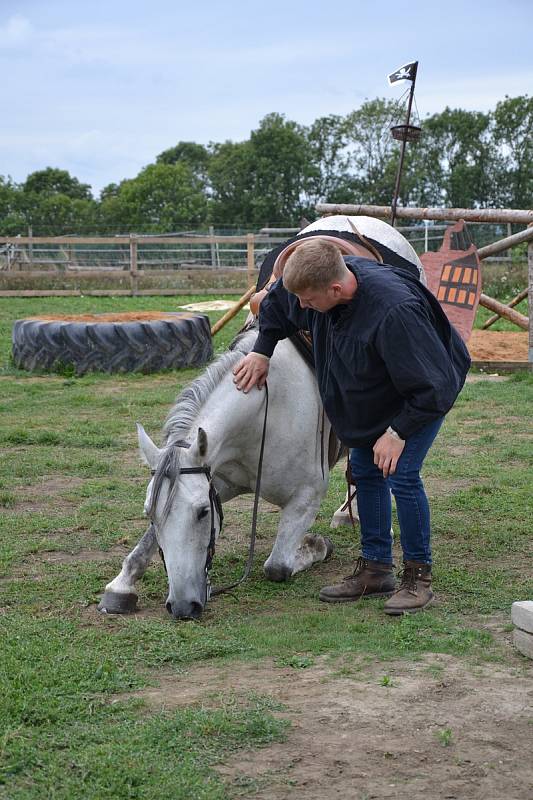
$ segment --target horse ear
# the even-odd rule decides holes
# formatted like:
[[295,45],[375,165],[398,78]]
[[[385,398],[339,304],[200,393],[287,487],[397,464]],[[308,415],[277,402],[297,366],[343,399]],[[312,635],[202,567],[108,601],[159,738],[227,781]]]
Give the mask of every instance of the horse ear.
[[144,463],[152,469],[156,468],[161,456],[162,452],[153,442],[144,429],[143,426],[137,423],[137,428],[140,456]]
[[207,455],[208,443],[206,431],[199,427],[198,432],[197,442],[198,450],[200,457],[204,458]]

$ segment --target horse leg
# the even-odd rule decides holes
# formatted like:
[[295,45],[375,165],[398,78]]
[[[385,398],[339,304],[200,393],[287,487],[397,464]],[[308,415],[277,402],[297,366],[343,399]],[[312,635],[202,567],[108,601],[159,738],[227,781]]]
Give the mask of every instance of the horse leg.
[[145,533],[131,553],[124,559],[121,571],[106,587],[97,609],[103,613],[122,614],[135,611],[138,597],[135,588],[135,583],[146,571],[158,546],[154,528],[151,524]]
[[264,570],[268,580],[283,581],[295,574],[309,568],[314,563],[326,560],[331,554],[333,550],[332,542],[327,537],[306,533],[307,529],[313,524],[319,509],[322,497],[310,496],[307,492],[292,498],[288,504],[283,508],[276,538],[271,554],[264,564]]
[[[330,524],[330,528],[336,528],[342,526],[352,527],[352,518],[354,522],[359,522],[356,488],[355,485],[349,485],[344,502],[339,507],[334,513]],[[351,516],[349,507],[351,504]]]

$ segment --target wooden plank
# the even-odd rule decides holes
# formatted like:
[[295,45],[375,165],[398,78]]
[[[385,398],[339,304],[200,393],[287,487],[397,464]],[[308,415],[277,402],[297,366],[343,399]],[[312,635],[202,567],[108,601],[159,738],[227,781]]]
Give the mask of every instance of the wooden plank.
[[[121,279],[126,277],[123,268],[110,269],[104,268],[88,270],[78,269],[74,271],[46,270],[26,270],[14,273],[0,272],[0,283],[4,274],[11,279],[15,276],[19,276],[34,278],[42,277],[53,278],[61,277],[69,279],[81,277],[88,278],[108,277]],[[138,278],[161,277],[193,277],[197,274],[205,275],[216,272],[217,277],[230,277],[238,273],[246,272],[246,267],[220,267],[214,271],[208,264],[204,267],[199,265],[195,267],[160,270],[137,270]],[[128,265],[125,272],[130,272]]]
[[58,246],[68,244],[116,244],[129,245],[129,237],[67,237],[39,237],[35,236],[31,237],[19,236],[21,237],[0,237],[0,244],[13,244],[17,245],[24,244],[52,244]]
[[254,234],[248,234],[247,239],[247,272],[248,286],[250,287],[255,284],[255,265],[254,242]]
[[[17,297],[59,297],[102,296],[106,297],[111,296],[131,296],[130,290],[118,289],[113,290],[88,290],[82,292],[78,290],[0,290],[0,298]],[[240,296],[242,293],[242,289],[222,289],[218,288],[196,289],[177,289],[160,289],[138,290],[138,296],[200,296],[221,295]]]
[[495,255],[524,242],[528,242],[533,240],[533,225],[516,234],[509,236],[478,249],[478,257],[482,260],[488,257]]
[[132,295],[136,294],[138,287],[138,275],[137,268],[138,264],[137,259],[137,239],[133,234],[130,238],[130,286]]
[[[528,296],[528,290],[527,288],[523,290],[510,301],[505,304],[510,308],[512,308],[519,304],[523,299]],[[495,314],[487,320],[482,326],[482,329],[485,330],[492,326],[496,322],[501,318],[499,314]]]
[[[0,237],[0,244],[29,245],[46,244],[59,246],[64,245],[129,245],[130,236],[121,236],[113,237],[105,236],[77,237],[73,236],[57,237],[43,237],[13,236],[11,237]],[[219,235],[210,236],[206,235],[197,237],[137,237],[138,244],[145,245],[190,245],[195,244],[202,245],[225,244],[247,244],[247,235]],[[262,236],[254,234],[256,243],[268,244],[285,241],[283,237]]]
[[[66,271],[57,269],[51,270],[22,270],[9,273],[9,277],[12,279],[19,276],[26,278],[50,277],[55,278],[60,277],[64,279],[83,277],[90,277],[115,276],[124,277],[123,269],[119,268],[114,269],[102,268],[86,270],[79,269]],[[162,274],[168,275],[170,271],[166,271]],[[8,274],[0,272],[0,281],[2,274]]]
[[533,364],[533,243],[531,240],[528,245],[528,294],[529,322],[530,320],[529,329],[529,339],[528,360],[530,364]]
[[42,297],[81,296],[81,292],[78,290],[0,290],[0,297]]
[[[439,208],[397,207],[395,216],[410,219],[424,219],[449,221],[462,219],[466,221],[506,223],[507,222],[528,224],[533,223],[533,210],[507,209],[477,209],[455,208]],[[316,212],[323,215],[337,214],[346,215],[363,215],[381,218],[389,218],[391,209],[387,206],[380,206],[357,204],[323,204],[316,205]]]
[[234,318],[239,311],[245,306],[255,292],[255,285],[253,285],[247,289],[247,290],[234,305],[234,306],[225,313],[211,328],[211,335],[213,336],[221,330],[230,320]]
[[479,303],[486,308],[498,314],[524,330],[528,330],[529,326],[529,318],[489,296],[483,293],[480,296]]
[[514,372],[523,371],[533,371],[533,365],[525,361],[516,362],[496,361],[472,361],[472,368],[478,369],[490,373]]

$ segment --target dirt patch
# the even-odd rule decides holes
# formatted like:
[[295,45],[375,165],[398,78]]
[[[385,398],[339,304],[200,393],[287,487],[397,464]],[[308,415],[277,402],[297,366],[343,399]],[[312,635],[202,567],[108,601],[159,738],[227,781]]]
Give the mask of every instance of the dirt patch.
[[470,488],[480,482],[471,478],[459,479],[451,479],[424,477],[424,483],[429,497],[449,496],[461,490]]
[[184,673],[162,676],[158,688],[149,688],[139,693],[154,709],[192,705],[217,706],[234,697],[244,699],[251,694],[267,695],[287,708],[283,715],[293,723],[286,742],[237,756],[217,770],[230,783],[242,787],[252,778],[256,784],[250,795],[259,800],[280,800],[290,797],[318,800],[333,798],[402,798],[475,800],[504,797],[529,800],[533,776],[533,765],[523,745],[531,739],[533,711],[532,667],[509,651],[509,661],[516,666],[487,665],[477,669],[445,655],[427,657],[418,663],[365,663],[355,658],[333,665],[322,657],[307,669],[292,669],[270,661],[253,664],[203,666]]
[[[121,544],[116,544],[108,550],[82,548],[76,551],[70,551],[59,549],[55,550],[40,550],[25,557],[19,564],[12,568],[10,576],[0,579],[5,584],[13,581],[24,580],[40,580],[45,573],[47,564],[57,564],[64,565],[97,562],[121,561],[131,550],[132,546]],[[47,534],[48,539],[51,534]]]
[[500,382],[509,380],[509,376],[505,375],[493,374],[479,373],[481,374],[468,374],[466,378],[466,383],[493,382]]
[[78,501],[70,501],[64,497],[65,493],[83,484],[85,479],[77,477],[71,477],[52,476],[45,477],[25,487],[19,498],[16,502],[16,507],[18,511],[39,511],[48,508],[53,505],[56,499],[60,497],[62,506],[73,505]]
[[70,552],[61,550],[53,551],[43,551],[29,557],[25,560],[25,564],[30,565],[35,565],[44,563],[51,564],[69,564],[93,562],[105,562],[118,557],[122,559],[130,552],[131,548],[124,545],[116,545],[106,551],[102,550],[84,549],[74,552]]
[[466,445],[451,445],[446,448],[446,452],[450,455],[460,457],[462,457],[471,453],[471,448]]
[[96,323],[107,322],[116,322],[116,323],[148,321],[170,319],[175,320],[176,316],[184,318],[191,318],[197,315],[186,312],[171,312],[148,311],[144,312],[114,312],[98,314],[68,315],[42,315],[26,318],[41,321],[80,322],[92,322]]
[[473,361],[493,361],[516,362],[522,361],[527,362],[528,358],[528,332],[504,332],[473,330],[468,345],[469,352]]

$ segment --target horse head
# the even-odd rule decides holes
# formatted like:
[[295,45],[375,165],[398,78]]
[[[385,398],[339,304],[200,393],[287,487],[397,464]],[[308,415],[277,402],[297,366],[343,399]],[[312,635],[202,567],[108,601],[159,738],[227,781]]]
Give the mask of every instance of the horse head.
[[139,446],[142,459],[151,468],[152,476],[148,487],[143,511],[151,520],[166,569],[169,586],[166,608],[177,619],[199,619],[209,597],[209,585],[208,572],[214,551],[215,540],[220,530],[222,517],[220,504],[206,460],[208,451],[207,433],[199,427],[196,441],[190,445],[185,442],[177,442],[159,450],[140,425],[138,425]]

